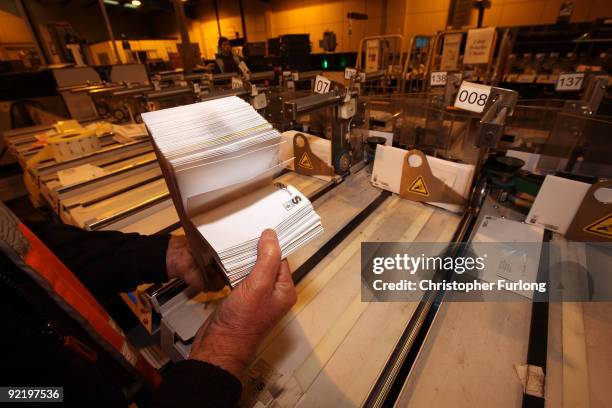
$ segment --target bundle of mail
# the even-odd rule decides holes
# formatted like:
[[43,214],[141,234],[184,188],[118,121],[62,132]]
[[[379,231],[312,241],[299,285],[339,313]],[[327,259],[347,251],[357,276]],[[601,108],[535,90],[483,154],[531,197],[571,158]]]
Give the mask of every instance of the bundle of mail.
[[207,268],[213,262],[220,266],[227,282],[233,286],[249,274],[256,262],[258,239],[265,228],[273,228],[278,236],[283,258],[310,241],[323,231],[320,218],[307,198],[292,186],[272,182],[273,177],[285,168],[288,163],[279,161],[281,135],[250,105],[235,96],[142,114],[143,119],[152,138],[160,164],[193,254],[201,268]]
[[[399,194],[402,176],[402,168],[408,151],[390,146],[379,145],[376,149],[375,160],[372,173],[372,184],[377,187]],[[430,156],[426,156],[427,161],[434,177],[438,178],[450,188],[466,199],[469,195],[475,168],[473,164],[458,163]],[[464,209],[461,205],[445,203],[431,202],[429,204],[440,207],[452,212],[460,212]]]

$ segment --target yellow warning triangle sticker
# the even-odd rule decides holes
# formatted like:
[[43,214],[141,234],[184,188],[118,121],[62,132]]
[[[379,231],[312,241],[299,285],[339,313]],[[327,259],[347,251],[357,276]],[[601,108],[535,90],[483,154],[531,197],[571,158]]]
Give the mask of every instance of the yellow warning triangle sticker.
[[408,191],[417,194],[425,196],[429,196],[429,192],[423,179],[422,176],[418,176],[413,182],[408,189]]
[[585,227],[583,231],[603,236],[612,239],[612,213],[606,216]]
[[308,152],[304,152],[299,162],[299,165],[307,169],[313,169],[313,166],[309,156],[307,153]]

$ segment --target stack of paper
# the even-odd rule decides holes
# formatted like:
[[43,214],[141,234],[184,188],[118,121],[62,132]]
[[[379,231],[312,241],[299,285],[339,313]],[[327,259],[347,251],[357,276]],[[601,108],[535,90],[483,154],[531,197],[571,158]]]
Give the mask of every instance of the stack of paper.
[[[264,229],[273,228],[277,233],[283,257],[285,257],[323,231],[320,218],[313,209],[309,200],[293,187],[279,184],[266,186],[251,193],[240,200],[236,200],[193,218],[193,223],[215,250],[231,281],[238,281],[251,271],[256,260],[258,239]],[[228,226],[234,226],[228,232]]]
[[158,111],[143,113],[143,119],[153,139],[162,170],[196,260],[203,269],[214,260],[220,266],[230,284],[235,285],[253,269],[256,260],[258,238],[265,228],[274,228],[278,236],[284,258],[322,232],[321,222],[308,199],[293,187],[272,183],[272,177],[288,164],[280,161],[281,134],[276,130],[247,103],[236,96]]

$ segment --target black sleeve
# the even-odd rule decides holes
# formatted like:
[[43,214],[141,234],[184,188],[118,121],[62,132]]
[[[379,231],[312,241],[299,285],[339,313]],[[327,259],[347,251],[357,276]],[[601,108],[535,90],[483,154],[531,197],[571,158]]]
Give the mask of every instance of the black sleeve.
[[242,387],[240,381],[234,376],[225,370],[214,365],[196,360],[186,360],[177,363],[165,374],[162,382],[153,395],[149,408],[160,408],[171,407],[175,408],[202,407],[236,407],[240,397]]
[[98,299],[108,299],[118,293],[132,290],[138,285],[144,283],[160,283],[168,280],[166,269],[166,252],[170,235],[148,236],[143,236],[136,233],[123,233],[115,231],[86,231],[76,227],[60,224],[45,223],[31,226],[33,231],[81,281]]

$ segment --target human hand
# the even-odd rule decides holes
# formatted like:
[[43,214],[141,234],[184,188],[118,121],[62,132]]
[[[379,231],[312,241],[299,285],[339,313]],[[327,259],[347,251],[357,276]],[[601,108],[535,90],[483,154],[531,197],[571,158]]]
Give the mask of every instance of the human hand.
[[257,261],[253,270],[218,306],[209,319],[202,325],[195,337],[192,347],[190,358],[207,362],[223,368],[240,379],[257,346],[266,334],[289,310],[296,302],[297,296],[287,261],[281,259],[281,252],[275,231],[267,229],[263,232],[259,240]]
[[207,286],[202,273],[197,266],[192,256],[185,236],[179,235],[172,235],[169,241],[166,256],[166,266],[169,279],[176,278],[182,279],[185,283],[199,291],[212,291],[219,288],[211,288]]

